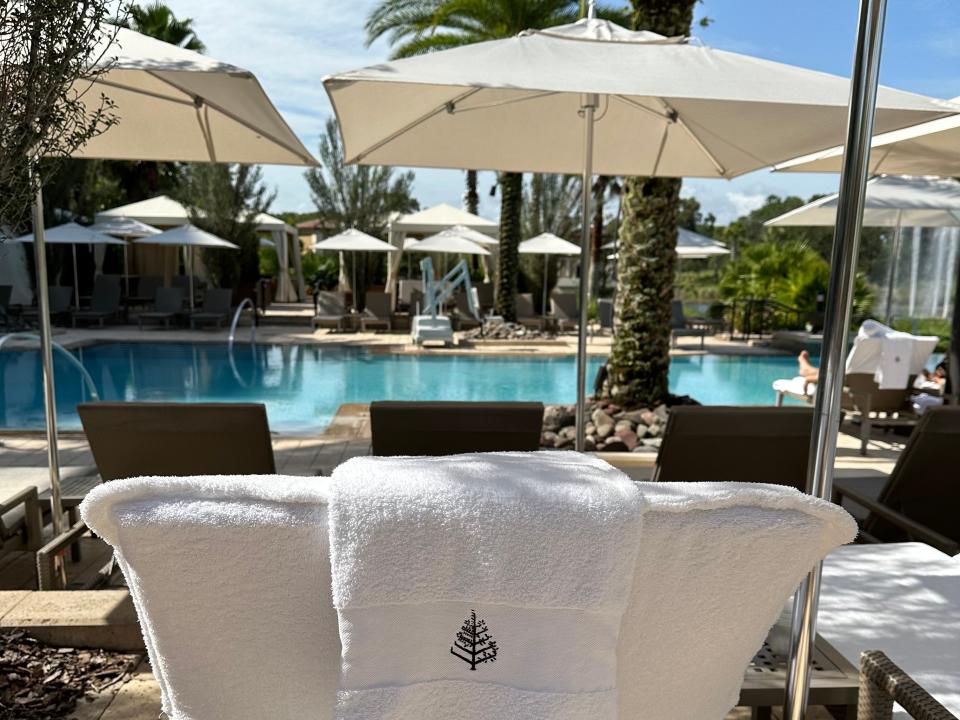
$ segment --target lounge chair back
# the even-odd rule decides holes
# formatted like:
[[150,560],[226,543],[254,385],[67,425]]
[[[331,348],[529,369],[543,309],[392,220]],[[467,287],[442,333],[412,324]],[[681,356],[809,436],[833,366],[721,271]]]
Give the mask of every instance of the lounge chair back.
[[457,311],[461,318],[468,318],[474,320],[479,321],[480,310],[479,305],[476,309],[476,316],[470,308],[466,292],[458,292],[455,298]]
[[613,322],[614,314],[613,299],[602,298],[598,300],[597,308],[598,310],[598,320],[601,328],[613,330]]
[[202,308],[202,312],[207,313],[229,314],[231,307],[233,290],[229,288],[208,288],[205,292]]
[[370,404],[370,417],[372,437],[372,454],[380,456],[403,455],[437,456],[474,452],[512,451],[534,451],[539,449],[544,406],[538,402],[424,402],[378,401]]
[[754,482],[787,485],[805,491],[813,413],[810,407],[677,406],[671,409],[657,460],[654,479],[665,482]]
[[384,320],[389,320],[391,313],[390,295],[384,292],[370,291],[365,294],[365,308],[364,312],[369,316]]
[[183,290],[178,287],[172,287],[168,288],[162,287],[158,287],[155,292],[154,308],[154,312],[161,313],[175,313],[180,312],[183,306]]
[[73,297],[73,286],[51,286],[48,293],[50,309],[50,314],[53,315],[65,313],[70,307]]
[[682,301],[680,300],[673,300],[671,304],[671,329],[685,329],[688,324],[685,314]]
[[124,403],[103,402],[79,404],[77,409],[101,478],[105,481],[138,476],[164,476],[272,474],[276,472],[265,407],[261,404],[228,403]]
[[516,309],[516,314],[518,318],[530,318],[537,317],[534,306],[532,294],[528,293],[521,293],[516,295],[516,301],[515,305]]
[[561,318],[561,319],[575,322],[579,322],[579,315],[577,307],[577,296],[573,293],[554,291],[551,296],[553,314]]
[[99,313],[114,313],[118,311],[121,297],[121,288],[119,283],[114,281],[113,276],[99,276],[95,283],[91,298],[90,310]]
[[[320,478],[232,478],[207,489],[196,483],[136,492],[113,485],[85,503],[82,513],[99,535],[119,550],[117,558],[129,580],[168,717],[257,718],[331,720],[340,679],[341,647],[337,613],[332,604],[327,498],[330,483]],[[619,720],[642,718],[722,718],[737,697],[746,666],[801,578],[828,549],[849,539],[850,525],[839,529],[829,506],[812,513],[807,500],[783,488],[760,489],[767,502],[732,488],[729,501],[718,508],[703,484],[673,485],[643,483],[648,503],[628,604],[620,624],[616,663]],[[515,647],[533,659],[537,648]],[[517,548],[517,552],[536,557],[536,549]],[[402,654],[404,649],[386,645],[385,651]]]
[[163,285],[163,277],[152,275],[144,275],[139,278],[137,284],[137,296],[143,298],[150,298],[155,297],[157,289]]
[[[922,525],[960,543],[960,487],[956,480],[957,468],[960,468],[960,406],[942,406],[928,409],[921,417],[878,498],[878,502]],[[904,531],[871,513],[863,523],[864,531],[884,542],[898,542],[910,540]]]
[[474,286],[477,291],[478,299],[481,309],[485,309],[492,308],[495,303],[495,298],[494,287],[492,283],[482,283]]
[[317,300],[317,316],[343,316],[346,312],[346,306],[345,293],[332,291],[319,291],[316,296]]
[[9,305],[13,287],[10,285],[0,285],[0,311],[6,311]]
[[[848,373],[844,379],[845,390],[844,395],[844,406],[848,408],[868,409],[872,412],[894,412],[908,410],[908,399],[911,394],[915,375],[910,375],[907,387],[902,389],[881,389],[871,373]],[[869,395],[869,406],[864,402]]]

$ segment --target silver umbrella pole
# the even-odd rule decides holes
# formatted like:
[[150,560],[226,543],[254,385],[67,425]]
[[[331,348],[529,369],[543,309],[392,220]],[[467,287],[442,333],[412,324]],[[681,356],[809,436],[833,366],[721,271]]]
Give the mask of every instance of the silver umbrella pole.
[[[57,426],[49,299],[43,214],[43,196],[39,176],[35,173],[34,178],[37,187],[33,209],[34,246],[36,265],[36,283],[41,360],[42,364],[48,463],[51,487],[50,501],[53,532],[55,536],[60,536],[64,530],[60,488],[60,474],[57,437]],[[53,569],[56,586],[62,588],[67,583],[62,553],[53,556]]]
[[901,222],[902,218],[902,210],[898,210],[897,214],[896,225],[892,240],[890,267],[887,288],[887,296],[885,306],[885,324],[890,325],[892,317],[892,308],[893,296],[898,266],[901,243],[902,226]]
[[583,94],[581,102],[581,112],[583,116],[585,129],[584,150],[584,163],[582,183],[582,214],[579,291],[579,317],[576,376],[577,389],[576,414],[576,451],[583,452],[585,448],[586,375],[587,363],[588,281],[590,274],[590,229],[592,194],[594,115],[598,102],[598,96],[594,94]]
[[[848,339],[857,254],[860,238],[881,52],[886,0],[861,0],[849,105],[848,122],[833,243],[831,271],[824,324],[819,381],[817,387],[807,483],[807,492],[827,500],[831,499],[844,374],[843,358]],[[801,584],[796,594],[791,629],[791,642],[784,709],[784,720],[802,720],[806,714],[810,676],[810,664],[816,633],[816,620],[822,569],[819,562]]]

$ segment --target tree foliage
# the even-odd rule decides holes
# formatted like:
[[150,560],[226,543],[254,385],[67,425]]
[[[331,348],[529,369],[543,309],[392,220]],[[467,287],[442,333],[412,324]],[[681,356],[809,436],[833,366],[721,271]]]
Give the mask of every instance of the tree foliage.
[[119,20],[119,24],[146,35],[183,48],[199,52],[205,52],[205,46],[198,37],[193,27],[193,20],[189,18],[177,18],[169,7],[160,2],[154,2],[146,5],[131,5],[127,17]]
[[117,121],[112,101],[90,89],[90,82],[105,71],[106,67],[96,65],[112,37],[101,24],[116,10],[112,0],[8,0],[0,5],[0,169],[0,236],[22,230],[27,222],[38,175],[31,176],[30,165],[38,158],[45,157],[44,170],[48,178],[56,172],[59,160],[66,157]]
[[269,209],[273,197],[262,183],[262,172],[259,166],[198,163],[189,165],[184,184],[180,190],[178,199],[190,209],[191,222],[202,229],[238,245],[239,251],[216,249],[205,250],[203,259],[216,284],[222,287],[242,287],[248,291],[259,276],[259,239],[256,230],[256,215]]

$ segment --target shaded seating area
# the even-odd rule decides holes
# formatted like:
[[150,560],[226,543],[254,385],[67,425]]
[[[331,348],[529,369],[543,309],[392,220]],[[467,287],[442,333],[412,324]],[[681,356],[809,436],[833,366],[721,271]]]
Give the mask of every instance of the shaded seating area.
[[316,291],[313,296],[314,302],[314,316],[312,320],[313,328],[331,328],[339,331],[344,329],[350,318],[350,314],[347,310],[345,293],[332,291]]
[[531,293],[518,293],[515,302],[517,322],[525,327],[541,329],[546,329],[548,318],[535,312],[533,297]]
[[960,554],[960,488],[956,481],[956,472],[960,465],[960,406],[943,406],[927,410],[920,419],[889,477],[878,493],[870,492],[876,485],[876,479],[843,478],[835,480],[833,500],[848,507],[859,519],[861,541],[875,543],[918,541],[927,543],[950,555]]
[[230,317],[233,290],[228,288],[209,288],[205,291],[201,309],[190,313],[190,328],[212,324],[221,327]]
[[[62,321],[66,319],[70,314],[73,295],[73,286],[49,286],[48,291],[49,305],[51,322]],[[21,315],[25,322],[36,323],[39,311],[38,305],[32,307],[26,308],[22,311]]]
[[103,275],[96,277],[89,307],[84,309],[75,309],[72,314],[72,323],[75,328],[79,320],[90,323],[97,322],[100,327],[104,327],[106,321],[118,318],[120,313],[121,287],[118,276],[110,276]]
[[382,456],[411,455],[448,455],[472,452],[518,451],[537,451],[539,446],[544,404],[536,402],[425,402],[379,401],[370,404],[370,418],[373,455]]
[[577,297],[575,293],[555,291],[551,293],[551,308],[558,330],[561,332],[569,330],[576,330],[579,325],[579,318]]
[[658,456],[653,480],[663,482],[745,482],[781,484],[805,491],[813,412],[811,408],[795,407],[677,406],[671,408]]
[[709,332],[703,327],[698,327],[693,324],[686,318],[682,301],[673,299],[671,307],[671,342],[673,347],[678,347],[678,339],[686,337],[697,337],[700,339],[699,346],[700,351],[704,349],[705,337]]
[[145,321],[163,324],[165,328],[170,328],[171,324],[183,310],[184,297],[182,288],[177,287],[158,287],[155,292],[155,298],[152,310],[139,313],[138,318],[138,324],[141,330]]
[[365,306],[360,318],[361,330],[365,332],[369,329],[381,328],[389,331],[393,328],[391,306],[391,299],[389,293],[374,291],[368,291],[365,296]]

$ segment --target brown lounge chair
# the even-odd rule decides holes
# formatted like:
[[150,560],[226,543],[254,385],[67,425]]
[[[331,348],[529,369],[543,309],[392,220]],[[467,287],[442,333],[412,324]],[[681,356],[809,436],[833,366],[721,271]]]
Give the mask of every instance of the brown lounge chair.
[[80,404],[77,409],[102,481],[141,476],[170,476],[240,474],[274,474],[276,470],[265,408],[262,404],[225,403],[123,403],[100,402]]
[[548,318],[540,315],[535,312],[532,293],[521,293],[516,296],[515,303],[517,322],[525,327],[540,329],[542,330],[547,328],[548,320],[552,321],[555,318]]
[[221,327],[222,323],[229,320],[231,309],[233,290],[229,288],[209,288],[205,292],[201,310],[190,313],[190,325],[192,330],[198,324],[214,323],[217,327]]
[[657,458],[654,480],[666,482],[754,482],[787,485],[805,492],[813,413],[811,408],[797,407],[676,406],[671,409]]
[[572,330],[576,330],[579,325],[578,303],[576,294],[568,292],[562,292],[554,291],[551,295],[551,301],[552,315],[554,316],[558,331]]
[[889,542],[922,541],[951,555],[960,554],[960,489],[956,481],[957,469],[960,465],[960,406],[943,406],[929,409],[922,415],[888,479],[878,494],[871,496],[869,486],[877,487],[874,479],[848,478],[838,479],[834,485],[834,501],[841,505],[845,498],[870,512],[860,520],[860,540],[868,542]]
[[671,308],[672,315],[671,320],[671,341],[673,346],[677,347],[677,339],[681,337],[700,337],[700,350],[704,349],[705,337],[708,331],[702,327],[692,327],[685,315],[683,307],[682,301],[678,300],[673,300]]
[[138,325],[142,331],[144,320],[162,322],[166,328],[170,328],[170,324],[183,309],[183,290],[178,287],[157,287],[155,294],[155,299],[152,311],[143,312],[138,315]]
[[951,713],[908,675],[896,665],[882,651],[867,651],[861,654],[860,677],[860,686],[857,707],[857,720],[892,720],[894,702],[916,720],[958,720],[957,716]]
[[[48,288],[49,308],[49,313],[52,322],[58,318],[62,318],[70,314],[70,307],[73,297],[73,286],[51,286]],[[22,316],[24,320],[29,322],[36,321],[39,315],[39,310],[38,306],[34,306],[23,311]]]
[[[465,292],[456,293],[455,299],[456,307],[456,329],[459,330],[479,327],[482,323],[471,312],[467,296]],[[478,306],[477,311],[479,315],[480,311]]]
[[330,327],[338,331],[343,329],[350,316],[346,309],[345,293],[330,291],[317,291],[314,295],[315,315],[312,321],[314,328]]
[[72,315],[72,323],[75,328],[78,320],[82,320],[92,322],[96,321],[103,328],[106,320],[116,318],[120,312],[121,289],[118,277],[102,275],[97,278],[94,287],[89,308],[85,309],[75,309]]
[[371,292],[366,292],[365,301],[365,307],[361,317],[361,328],[365,333],[369,327],[381,327],[389,331],[392,329],[391,300],[389,294],[382,292]]
[[544,406],[538,402],[418,402],[378,401],[370,404],[370,415],[372,438],[372,454],[379,456],[409,455],[434,456],[476,452],[511,451],[535,451],[539,449]]

